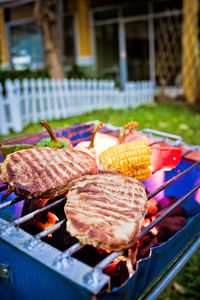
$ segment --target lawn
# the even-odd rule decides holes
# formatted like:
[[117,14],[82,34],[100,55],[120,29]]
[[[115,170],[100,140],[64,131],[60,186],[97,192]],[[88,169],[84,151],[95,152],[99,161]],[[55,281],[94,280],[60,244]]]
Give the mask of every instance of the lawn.
[[[139,125],[139,129],[148,128],[152,128],[182,136],[184,141],[185,142],[191,144],[200,144],[200,113],[179,103],[174,104],[172,103],[151,103],[153,104],[144,105],[139,107],[126,110],[120,109],[112,110],[114,109],[98,110],[78,116],[59,120],[51,121],[50,124],[54,127],[62,127],[70,125],[81,122],[85,122],[93,120],[100,120],[105,123],[110,123],[117,126],[121,126],[130,121],[137,121]],[[42,131],[43,127],[38,123],[32,124],[24,128],[24,129],[20,134],[12,133],[7,136],[0,136],[0,141],[5,139],[12,138],[17,136],[35,132]]]
[[[85,122],[93,120],[100,120],[105,123],[110,123],[117,126],[121,126],[130,121],[137,121],[139,125],[139,130],[145,128],[151,128],[182,136],[184,143],[200,145],[200,113],[191,108],[188,107],[181,103],[171,103],[156,103],[145,105],[132,109],[124,110],[120,109],[116,110],[111,109],[94,111],[83,115],[60,120],[52,121],[49,123],[54,127],[62,127],[81,122]],[[186,265],[170,285],[159,298],[160,300],[179,299],[188,299],[193,300],[200,299],[200,251],[198,251]],[[32,124],[26,127],[20,134],[12,133],[7,136],[0,136],[0,140],[12,138],[17,136],[35,132],[42,131],[43,129],[39,123],[35,124]]]

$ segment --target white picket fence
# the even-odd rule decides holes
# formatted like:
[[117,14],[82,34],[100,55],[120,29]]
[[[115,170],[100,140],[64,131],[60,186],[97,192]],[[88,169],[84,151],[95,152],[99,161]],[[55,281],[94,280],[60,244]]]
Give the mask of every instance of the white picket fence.
[[142,82],[127,82],[124,92],[115,87],[115,82],[111,80],[82,80],[72,79],[68,80],[36,79],[25,79],[21,82],[18,80],[13,81],[7,80],[5,84],[6,92],[6,96],[3,96],[3,90],[0,84],[0,134],[8,134],[10,129],[20,133],[24,125],[37,122],[42,118],[49,120],[64,118],[77,115],[97,109],[110,108],[124,108],[135,107],[150,102],[154,101],[154,84],[152,81]]

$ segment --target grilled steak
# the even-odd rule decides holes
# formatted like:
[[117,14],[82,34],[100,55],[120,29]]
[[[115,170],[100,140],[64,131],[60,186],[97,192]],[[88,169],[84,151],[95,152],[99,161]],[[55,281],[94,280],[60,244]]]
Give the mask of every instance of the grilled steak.
[[51,198],[65,194],[68,190],[68,186],[70,181],[81,176],[81,175],[89,173],[97,173],[98,169],[95,159],[83,152],[79,151],[63,149],[59,149],[44,147],[46,148],[38,148],[22,150],[8,155],[2,164],[0,164],[0,181],[8,184],[8,190],[4,200],[13,190],[18,195],[28,199],[37,198]]
[[65,206],[65,212],[67,219],[67,231],[73,236],[79,239],[80,242],[84,244],[89,244],[95,247],[114,250],[121,250],[130,247],[136,240],[139,235],[144,218],[147,211],[147,197],[144,186],[142,183],[135,179],[115,172],[99,172],[101,173],[90,175],[85,175],[78,179],[71,182]]

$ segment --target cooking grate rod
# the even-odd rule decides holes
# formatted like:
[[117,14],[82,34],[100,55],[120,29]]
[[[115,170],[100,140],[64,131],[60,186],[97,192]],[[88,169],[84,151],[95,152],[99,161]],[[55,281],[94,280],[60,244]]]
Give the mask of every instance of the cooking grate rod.
[[[143,237],[154,227],[163,219],[169,215],[172,211],[186,200],[198,189],[200,188],[200,184],[198,184],[180,199],[175,203],[166,211],[153,222],[143,230],[142,230],[138,239],[139,240]],[[117,251],[119,252],[114,252],[112,253],[94,267],[102,270],[103,269],[111,263],[114,259],[123,254],[124,251]]]
[[185,152],[182,154],[182,158],[194,151],[197,150],[199,150],[200,152],[200,146],[196,145],[198,146],[190,146],[190,149]]
[[10,206],[13,204],[17,203],[23,200],[24,200],[24,199],[20,197],[17,197],[13,199],[8,201],[1,204],[0,205],[0,210],[1,210]]
[[114,259],[123,254],[124,251],[117,251],[119,252],[114,252],[112,253],[101,261],[94,267],[97,268],[98,268],[102,270],[111,263]]
[[47,229],[34,236],[30,239],[26,241],[25,240],[24,246],[31,250],[41,245],[41,239],[47,236],[57,230],[60,229],[64,222],[66,222],[65,218],[64,220],[63,220],[59,222]]
[[71,255],[73,254],[84,247],[84,245],[79,242],[77,242],[77,243],[73,245],[69,248],[63,252],[58,256],[55,259],[53,263],[56,267],[57,269],[61,269],[66,266],[70,266],[69,265],[72,260],[72,259]]
[[44,230],[33,237],[33,238],[40,239],[41,239],[52,233],[57,230],[61,228],[61,227],[66,221],[65,219],[60,221],[59,222],[45,230]]
[[71,255],[78,251],[79,250],[85,246],[79,242],[77,242],[77,243],[73,245],[62,253],[62,255],[67,256]]
[[7,189],[7,185],[2,186],[0,188],[0,192],[6,190]]
[[171,213],[181,204],[186,200],[196,191],[200,188],[200,184],[197,184],[196,186],[187,193],[181,198],[177,201],[161,215],[153,222],[143,230],[141,232],[139,238],[140,240],[143,237],[154,227],[163,219],[169,215]]
[[[167,216],[178,206],[192,195],[200,186],[200,184],[198,184],[184,196],[179,200],[175,203],[166,211],[147,227],[141,232],[138,240],[144,236],[163,219]],[[20,218],[9,224],[3,227],[12,226],[17,226],[54,207],[66,200],[66,197],[60,199],[55,202],[34,211]],[[169,180],[152,193],[148,195],[148,199],[152,198],[158,193],[167,187],[181,177],[187,173],[198,165],[199,165],[200,161],[198,161],[179,174],[175,176]],[[34,240],[37,241],[51,233],[59,229],[66,220],[62,220],[56,224],[40,233],[32,238],[28,243],[30,245],[35,245]],[[116,258],[124,253],[124,251],[119,251],[112,253],[96,265],[93,269],[98,269],[102,270],[112,262]],[[69,256],[79,250],[85,246],[77,243],[69,248],[64,252],[62,253],[62,257]],[[20,198],[16,198],[0,205],[0,209],[4,208],[19,201],[24,200]],[[4,231],[4,228],[0,229]]]
[[173,177],[169,180],[167,181],[156,190],[148,195],[148,200],[155,196],[156,195],[161,191],[177,180],[181,177],[186,174],[198,165],[200,164],[200,160],[196,162],[187,169],[184,170],[184,171]]
[[[148,200],[155,196],[157,194],[164,189],[177,180],[184,175],[197,166],[200,162],[200,161],[198,161],[195,163],[187,169],[182,172],[179,174],[175,176],[166,182],[156,190],[148,195]],[[5,208],[22,200],[24,200],[23,199],[19,197],[14,199],[13,199],[2,204],[0,204],[0,210]],[[6,186],[2,187],[5,189],[8,187]]]
[[6,227],[15,226],[21,225],[23,223],[48,210],[60,204],[65,201],[66,201],[66,197],[64,197],[48,205],[34,211],[16,220],[12,222],[7,225],[4,226],[1,230],[4,230],[4,227],[5,227],[6,230]]

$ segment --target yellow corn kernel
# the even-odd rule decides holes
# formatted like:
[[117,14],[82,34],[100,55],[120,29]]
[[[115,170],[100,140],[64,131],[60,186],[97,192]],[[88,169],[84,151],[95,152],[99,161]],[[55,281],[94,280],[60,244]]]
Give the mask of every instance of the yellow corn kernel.
[[148,146],[146,141],[135,141],[124,144],[120,144],[109,148],[104,151],[99,155],[100,169],[105,170],[111,170],[116,171],[128,176],[133,177],[141,181],[148,179],[152,175],[149,166],[151,165],[151,161],[150,156],[152,153],[151,149]]

